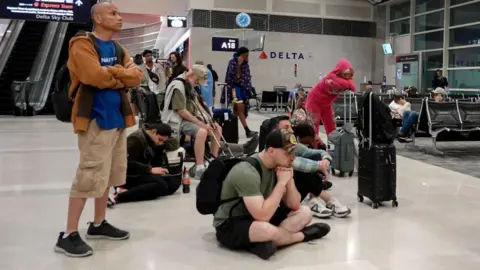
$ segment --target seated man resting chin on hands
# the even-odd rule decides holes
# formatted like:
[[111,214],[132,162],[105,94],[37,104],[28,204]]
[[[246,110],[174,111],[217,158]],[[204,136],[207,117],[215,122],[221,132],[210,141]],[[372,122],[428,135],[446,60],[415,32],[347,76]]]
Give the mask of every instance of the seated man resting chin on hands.
[[[258,169],[246,161],[238,163],[230,170],[223,183],[221,194],[221,200],[226,202],[221,204],[214,216],[214,224],[218,241],[229,249],[240,249],[249,251],[264,259],[268,259],[276,252],[277,248],[301,242],[306,242],[321,238],[328,234],[330,228],[327,224],[319,223],[309,225],[312,219],[312,213],[309,208],[300,204],[301,198],[293,179],[292,163],[295,158],[294,151],[296,144],[295,136],[291,132],[284,130],[275,130],[266,136],[266,147],[264,151],[252,157],[258,164]],[[227,201],[233,198],[239,199]]]

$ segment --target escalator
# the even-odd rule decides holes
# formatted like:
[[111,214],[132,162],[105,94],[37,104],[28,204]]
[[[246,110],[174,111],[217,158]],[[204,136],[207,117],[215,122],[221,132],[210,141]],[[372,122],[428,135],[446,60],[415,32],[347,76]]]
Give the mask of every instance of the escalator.
[[[57,74],[61,67],[66,63],[68,59],[69,47],[69,43],[70,39],[74,36],[80,31],[91,31],[93,27],[92,23],[86,24],[73,24],[71,22],[68,26],[63,43],[55,70],[55,74]],[[54,115],[54,110],[51,98],[48,98],[43,109],[36,114],[45,115]],[[53,93],[56,81],[56,77],[54,77],[50,87],[49,94]]]
[[47,28],[48,22],[44,22],[26,21],[23,26],[18,37],[6,64],[2,74],[0,74],[0,115],[12,115],[14,111],[14,102],[11,87],[13,81],[25,81],[29,75],[36,57],[40,49],[43,37]]

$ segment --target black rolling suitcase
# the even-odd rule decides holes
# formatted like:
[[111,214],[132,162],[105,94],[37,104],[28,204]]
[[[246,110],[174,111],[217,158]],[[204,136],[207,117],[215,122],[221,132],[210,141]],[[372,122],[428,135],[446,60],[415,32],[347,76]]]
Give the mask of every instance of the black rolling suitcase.
[[368,128],[368,137],[363,136],[362,140],[359,145],[358,186],[358,191],[357,195],[360,202],[366,197],[372,201],[372,206],[375,210],[381,202],[388,201],[392,201],[392,207],[398,207],[398,203],[396,195],[396,148],[393,142],[389,143],[385,142],[377,143],[372,140],[372,123],[374,123],[372,116],[372,92],[365,97],[369,99],[367,113],[365,113],[365,108],[362,110],[363,114],[358,116],[363,118],[368,117],[367,125],[360,125],[364,128]]
[[214,119],[222,128],[222,134],[226,142],[238,144],[239,140],[238,117],[233,114],[230,109],[213,109],[213,115]]

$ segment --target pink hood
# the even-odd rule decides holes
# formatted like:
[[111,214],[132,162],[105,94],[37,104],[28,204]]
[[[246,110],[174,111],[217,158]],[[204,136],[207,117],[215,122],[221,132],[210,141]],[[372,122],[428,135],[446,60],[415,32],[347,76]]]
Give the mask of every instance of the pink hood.
[[351,63],[346,59],[340,59],[333,70],[330,73],[337,75],[347,69],[349,69],[353,72],[351,73],[354,74],[354,71]]
[[307,97],[306,107],[308,111],[316,112],[318,107],[322,107],[331,106],[334,101],[338,98],[339,94],[343,92],[347,89],[351,89],[354,93],[356,90],[354,82],[352,79],[345,79],[339,76],[344,70],[349,69],[354,73],[353,67],[349,61],[345,59],[340,59],[333,70],[325,77],[312,88]]

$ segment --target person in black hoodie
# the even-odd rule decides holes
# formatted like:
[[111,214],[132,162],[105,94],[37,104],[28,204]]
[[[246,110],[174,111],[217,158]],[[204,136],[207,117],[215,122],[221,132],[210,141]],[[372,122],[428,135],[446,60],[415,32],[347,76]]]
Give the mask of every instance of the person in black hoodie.
[[447,78],[443,76],[442,71],[438,69],[438,70],[435,71],[435,75],[433,80],[432,83],[432,88],[435,89],[439,87],[445,89],[449,86]]
[[109,207],[119,203],[153,200],[161,196],[171,195],[177,191],[181,184],[181,178],[177,179],[163,176],[169,174],[168,170],[162,167],[164,159],[164,151],[167,150],[164,146],[166,142],[170,140],[172,131],[169,125],[161,123],[157,124],[145,124],[139,129],[128,136],[127,141],[128,162],[127,165],[127,177],[126,184],[118,188],[120,191],[112,198],[110,198]]

